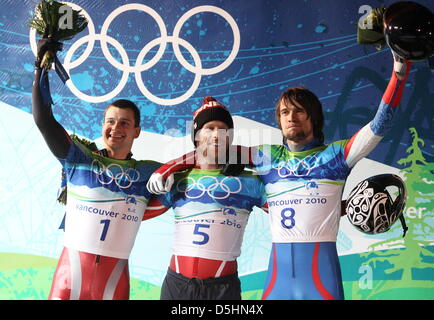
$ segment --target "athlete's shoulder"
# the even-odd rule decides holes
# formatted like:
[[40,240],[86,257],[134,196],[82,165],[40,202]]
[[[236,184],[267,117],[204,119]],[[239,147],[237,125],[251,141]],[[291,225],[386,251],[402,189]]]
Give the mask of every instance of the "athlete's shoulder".
[[122,164],[126,166],[127,167],[134,168],[138,170],[142,175],[143,173],[143,178],[147,181],[152,174],[159,168],[161,167],[162,163],[156,161],[150,160],[137,160],[133,158],[133,159],[127,161]]
[[346,149],[350,146],[349,144],[351,140],[345,139],[343,140],[338,140],[330,143],[326,145],[326,149],[323,152],[326,157],[329,158],[339,159],[343,160],[345,157]]
[[190,168],[182,170],[174,172],[173,171],[174,182],[177,183],[190,183],[196,181],[196,179],[200,179],[203,176],[210,176],[207,172],[206,170],[202,170],[197,168]]
[[265,158],[264,157],[269,159],[274,158],[278,158],[280,157],[287,152],[285,146],[281,144],[264,144],[254,147],[252,147],[253,150],[252,155],[255,163],[260,163],[262,158],[263,159]]
[[282,144],[261,144],[263,145],[259,145],[251,148],[256,148],[258,150],[269,150],[267,149],[274,150],[280,150],[285,148],[286,147]]
[[131,159],[134,160],[137,165],[142,166],[151,167],[155,167],[157,169],[162,166],[162,163],[156,161],[150,160],[141,160]]
[[337,146],[335,145],[342,146],[343,146],[350,140],[346,139],[341,139],[343,140],[338,140],[330,143],[326,145],[328,146],[332,146],[330,145]]
[[82,147],[85,148],[91,152],[99,151],[98,150],[98,148],[95,142],[92,141],[85,138],[80,137],[75,134],[71,134],[70,136],[73,143]]
[[195,168],[190,168],[182,171],[174,172],[174,180],[180,180],[188,177],[189,178],[213,177],[219,179],[237,178],[261,181],[256,170],[248,168],[245,168],[239,175],[235,176],[227,176],[222,174],[220,169],[216,170],[211,170]]
[[197,168],[187,168],[189,169],[184,169],[179,171],[173,172],[175,179],[191,175],[208,175],[214,172],[210,172],[210,170],[206,170]]
[[325,146],[329,149],[339,150],[343,150],[345,148],[349,141],[349,139],[344,139],[336,141],[335,141],[328,144]]
[[240,177],[248,179],[256,179],[260,181],[261,181],[258,175],[258,174],[257,170],[249,168],[245,168],[238,177]]
[[73,165],[77,163],[86,163],[90,161],[89,159],[93,158],[92,155],[95,152],[99,150],[94,142],[84,138],[79,137],[74,134],[70,134],[71,142],[70,147],[68,153],[62,163],[64,165],[68,164]]

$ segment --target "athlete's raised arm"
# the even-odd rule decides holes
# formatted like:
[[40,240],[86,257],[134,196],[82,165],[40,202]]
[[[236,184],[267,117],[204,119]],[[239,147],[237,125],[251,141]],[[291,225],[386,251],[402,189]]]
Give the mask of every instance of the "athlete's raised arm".
[[69,135],[59,122],[55,119],[52,112],[51,101],[49,94],[49,88],[48,73],[40,67],[40,61],[46,51],[51,51],[55,52],[61,50],[61,44],[49,38],[43,38],[38,43],[38,54],[35,63],[35,74],[32,91],[32,111],[35,122],[38,128],[42,134],[49,148],[54,155],[59,158],[65,158],[68,152],[71,142]]
[[386,90],[383,95],[378,109],[374,119],[356,133],[352,137],[347,143],[345,147],[344,154],[345,159],[349,167],[351,168],[362,158],[368,155],[376,146],[387,133],[393,124],[393,117],[396,110],[400,103],[405,85],[411,66],[411,61],[405,61],[395,55],[394,56],[394,69]]

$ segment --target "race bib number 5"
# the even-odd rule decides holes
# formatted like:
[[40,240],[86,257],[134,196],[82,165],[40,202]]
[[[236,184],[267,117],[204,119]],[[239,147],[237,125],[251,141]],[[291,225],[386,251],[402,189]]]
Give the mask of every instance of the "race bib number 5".
[[196,224],[194,230],[193,234],[198,236],[198,240],[195,240],[191,243],[198,245],[203,245],[209,242],[209,235],[203,230],[211,228],[210,227],[210,225],[204,224]]

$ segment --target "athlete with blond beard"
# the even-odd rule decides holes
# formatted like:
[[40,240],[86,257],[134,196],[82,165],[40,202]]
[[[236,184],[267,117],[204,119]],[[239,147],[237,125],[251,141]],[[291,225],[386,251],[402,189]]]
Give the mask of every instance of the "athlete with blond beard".
[[[205,97],[202,106],[194,113],[192,135],[196,150],[196,166],[190,170],[174,174],[174,186],[170,192],[159,196],[150,202],[153,208],[161,207],[161,214],[172,207],[175,214],[175,231],[173,245],[173,252],[168,271],[161,290],[161,300],[241,300],[241,287],[238,275],[237,259],[240,254],[244,232],[251,212],[254,206],[267,210],[264,186],[258,177],[247,170],[236,176],[225,176],[220,172],[225,166],[219,162],[219,158],[226,155],[232,140],[230,132],[233,128],[233,121],[228,109],[212,97]],[[155,210],[148,212],[154,217]]]

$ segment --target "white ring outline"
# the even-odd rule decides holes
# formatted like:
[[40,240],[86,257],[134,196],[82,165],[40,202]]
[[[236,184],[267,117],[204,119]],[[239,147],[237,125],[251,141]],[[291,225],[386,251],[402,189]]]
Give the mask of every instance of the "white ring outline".
[[[104,22],[101,31],[101,35],[107,35],[108,28],[113,20],[120,14],[127,11],[133,10],[137,10],[142,11],[149,14],[156,21],[158,26],[160,30],[160,37],[164,39],[167,35],[166,27],[163,20],[159,14],[153,9],[148,6],[142,4],[134,3],[132,4],[127,4],[120,7],[111,12]],[[166,43],[162,43],[155,56],[149,61],[143,65],[139,67],[137,61],[135,66],[129,66],[125,67],[125,65],[121,64],[115,59],[113,57],[107,47],[105,42],[101,41],[101,47],[104,55],[111,65],[122,71],[127,71],[130,73],[143,71],[152,68],[161,58],[164,55],[166,47]]]
[[[302,159],[297,158],[299,157],[294,157],[294,158],[286,161],[282,161],[278,163],[277,167],[273,164],[273,168],[277,170],[278,174],[281,178],[285,178],[289,176],[301,177],[308,176],[312,170],[313,169],[315,168],[318,162],[318,159],[315,154],[306,157]],[[310,166],[309,162],[304,160],[309,159],[314,157],[315,161],[314,166]],[[286,170],[290,172],[288,174],[282,173],[283,168],[288,169]],[[307,170],[307,173],[304,173],[300,174],[299,172],[300,168],[302,172],[302,169]],[[297,159],[297,163],[294,165],[290,162],[293,161]]]
[[[92,37],[96,40],[102,40],[107,41],[115,47],[119,52],[124,63],[129,66],[129,62],[127,53],[119,42],[115,39],[109,36],[100,34],[93,35],[88,35],[83,37],[78,40],[71,46],[66,55],[64,63],[64,67],[68,74],[70,69],[70,60],[73,54],[78,48],[82,43],[86,42],[88,38]],[[76,87],[71,78],[65,83],[68,87],[76,96],[81,98],[86,101],[95,103],[102,102],[112,99],[122,91],[124,87],[128,80],[129,72],[125,70],[122,75],[121,79],[118,85],[110,92],[104,95],[100,96],[91,96],[86,94],[82,92]]]
[[[161,16],[153,9],[145,5],[136,3],[126,4],[118,8],[111,12],[104,22],[102,27],[101,34],[96,34],[93,22],[89,14],[82,8],[74,3],[63,2],[76,10],[81,10],[88,21],[89,34],[86,36],[76,41],[67,52],[64,64],[65,69],[70,76],[69,71],[82,63],[88,58],[94,47],[95,40],[99,39],[104,56],[110,64],[123,72],[121,80],[117,87],[109,93],[101,96],[90,96],[77,89],[70,78],[66,83],[73,94],[82,99],[88,102],[97,103],[104,102],[113,98],[123,89],[128,81],[129,73],[134,72],[137,85],[144,96],[156,104],[165,105],[175,105],[186,101],[199,87],[202,75],[211,75],[222,71],[228,67],[233,61],[238,53],[240,45],[240,34],[238,26],[236,22],[231,15],[219,7],[206,5],[193,8],[183,14],[176,24],[174,29],[173,36],[167,36],[167,31]],[[234,41],[231,52],[224,62],[217,66],[212,68],[202,68],[202,62],[197,52],[191,44],[185,40],[179,37],[179,33],[185,22],[193,15],[202,12],[210,12],[215,13],[223,17],[230,24],[234,37]],[[151,41],[152,47],[148,43],[145,47],[153,48],[156,43],[160,43],[160,47],[157,53],[151,60],[141,66],[140,64],[147,52],[143,48],[140,54],[140,60],[137,58],[135,66],[130,66],[128,55],[119,42],[106,34],[110,23],[121,13],[130,10],[137,10],[146,12],[155,19],[160,29],[161,37]],[[143,82],[139,73],[151,68],[160,60],[164,53],[166,48],[166,43],[162,43],[162,39],[172,43],[175,55],[182,66],[191,72],[195,74],[195,78],[189,90],[178,98],[166,99],[159,98],[148,91]],[[72,54],[70,54],[71,48],[74,48],[73,53],[78,47],[77,42],[81,44],[85,42],[84,38],[89,40],[86,48],[80,57],[71,62],[70,61]],[[110,43],[119,51],[124,63],[123,65],[114,59],[107,47],[106,40]],[[29,35],[31,48],[34,55],[37,56],[36,30],[30,29]],[[180,44],[188,50],[192,56],[196,66],[193,66],[185,60],[179,48]]]
[[[165,99],[160,98],[154,95],[148,90],[144,84],[142,79],[141,72],[135,72],[136,83],[139,89],[148,99],[157,104],[164,105],[175,105],[181,103],[185,101],[191,96],[192,96],[199,86],[201,80],[201,76],[199,73],[195,73],[195,76],[192,84],[188,90],[183,94],[177,98]],[[136,64],[140,64],[148,51],[157,44],[163,42],[170,42],[179,41],[179,43],[189,51],[192,56],[195,63],[200,67],[202,66],[201,61],[199,55],[192,45],[188,42],[183,39],[179,38],[175,38],[172,36],[168,36],[164,38],[162,37],[154,39],[150,42],[142,49],[137,58]]]
[[[128,168],[125,172],[121,165],[114,163],[109,164],[107,167],[98,160],[92,160],[92,172],[96,174],[98,180],[101,184],[106,185],[110,184],[114,181],[119,188],[124,189],[131,187],[133,183],[138,181],[140,178],[140,172],[133,168]],[[120,185],[119,182],[124,176],[129,185]],[[106,182],[99,177],[104,174],[111,179],[107,182]],[[111,167],[116,167],[121,171],[115,174],[110,170]],[[133,171],[136,174],[136,178],[133,178],[128,172]]]
[[[193,178],[188,176],[180,180],[179,180],[176,187],[178,192],[183,192],[187,198],[192,199],[196,199],[202,197],[206,192],[211,198],[216,199],[224,199],[228,198],[232,194],[236,194],[240,192],[242,188],[242,183],[238,177],[225,177],[219,182],[216,176],[201,176],[197,181]],[[229,186],[223,182],[227,179],[233,179],[238,182],[239,186],[238,190],[232,191]],[[212,192],[220,186],[227,194],[224,196],[215,196]],[[179,188],[180,183],[185,180],[193,180],[192,184],[187,183],[187,187],[184,191]],[[197,196],[191,196],[187,193],[195,187],[196,187],[202,192]],[[213,179],[214,183],[206,187],[201,181],[207,178]]]
[[180,39],[179,34],[184,23],[192,16],[198,13],[205,12],[211,12],[219,15],[223,17],[229,24],[232,29],[234,37],[234,41],[231,52],[227,59],[221,64],[215,67],[206,69],[207,68],[200,68],[194,67],[187,62],[180,51],[177,43],[173,41],[173,46],[175,55],[182,66],[191,72],[196,74],[199,73],[202,75],[211,75],[222,71],[228,67],[233,61],[238,53],[240,45],[240,32],[238,26],[236,22],[231,15],[224,10],[218,7],[214,6],[205,5],[196,7],[188,11],[179,19],[174,28],[173,37]]
[[[124,171],[123,167],[121,165],[114,163],[112,163],[105,168],[105,171],[109,177],[113,177],[114,180],[117,186],[123,189],[126,189],[130,187],[133,183],[138,181],[140,177],[140,173],[135,169],[131,168],[129,168]],[[109,169],[112,167],[119,168],[120,172],[119,172],[113,176],[113,172]],[[129,182],[128,185],[122,185],[119,183],[125,176],[125,180]],[[130,171],[135,172],[136,174],[136,178],[132,178],[128,173]]]

